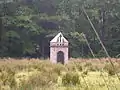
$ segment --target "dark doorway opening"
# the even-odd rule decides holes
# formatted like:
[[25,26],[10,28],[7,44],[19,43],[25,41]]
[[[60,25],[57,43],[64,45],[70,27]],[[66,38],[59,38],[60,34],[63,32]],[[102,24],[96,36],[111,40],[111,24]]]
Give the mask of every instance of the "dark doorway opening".
[[61,51],[60,50],[57,54],[57,63],[65,64],[64,63],[64,53]]

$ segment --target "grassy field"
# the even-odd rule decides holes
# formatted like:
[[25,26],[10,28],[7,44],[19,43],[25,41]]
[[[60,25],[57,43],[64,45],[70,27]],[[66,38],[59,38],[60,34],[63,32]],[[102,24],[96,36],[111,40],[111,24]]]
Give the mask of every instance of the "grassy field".
[[120,70],[120,59],[111,59],[114,64],[115,68],[114,70],[107,58],[97,59],[70,59],[69,64],[64,65],[58,64],[53,64],[48,61],[50,60],[29,59],[31,60],[25,59],[12,59],[8,58],[10,59],[1,59],[0,62],[0,90],[120,90],[120,82],[117,76],[116,77],[116,72],[119,76]]

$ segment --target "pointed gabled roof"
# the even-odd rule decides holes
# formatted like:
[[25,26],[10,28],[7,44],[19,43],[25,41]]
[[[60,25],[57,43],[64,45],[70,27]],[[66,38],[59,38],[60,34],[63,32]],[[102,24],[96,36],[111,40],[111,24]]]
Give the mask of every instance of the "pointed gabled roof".
[[65,38],[61,32],[57,34],[50,42],[68,42]]

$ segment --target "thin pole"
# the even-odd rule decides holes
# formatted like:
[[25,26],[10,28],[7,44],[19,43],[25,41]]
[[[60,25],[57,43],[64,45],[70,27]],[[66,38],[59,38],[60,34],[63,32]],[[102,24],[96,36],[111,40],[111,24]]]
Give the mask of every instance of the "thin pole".
[[90,51],[93,56],[94,58],[95,56],[91,47],[90,46],[90,45],[84,33],[83,36],[87,44]]
[[[85,34],[83,32],[83,37],[84,37],[87,44],[90,50],[93,57],[94,59],[95,57],[94,53],[92,49],[93,48],[91,48],[89,43],[87,39]],[[105,79],[103,74],[101,73],[104,71],[100,71],[100,73],[104,81],[106,86],[107,86],[108,90],[109,90],[109,87],[107,83],[105,82],[107,82],[106,79]],[[99,58],[100,63],[102,64],[101,60]],[[116,90],[118,89],[116,88],[115,86]]]
[[[85,10],[84,7],[82,7],[83,11],[85,14],[89,22],[95,33],[99,41],[105,52],[105,53],[107,56],[111,65],[115,71],[115,67],[111,59],[111,58],[106,49],[99,36],[91,20]],[[117,76],[120,82],[120,78],[118,74],[116,73]]]

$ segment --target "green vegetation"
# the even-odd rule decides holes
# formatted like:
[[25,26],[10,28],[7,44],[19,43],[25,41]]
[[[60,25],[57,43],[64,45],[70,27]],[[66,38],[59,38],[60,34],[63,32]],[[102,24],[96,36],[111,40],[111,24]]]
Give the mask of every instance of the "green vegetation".
[[[102,90],[108,90],[113,90],[120,89],[119,82],[119,81],[115,74],[113,73],[120,73],[120,63],[118,58],[118,62],[114,62],[115,66],[117,67],[116,70],[117,71],[112,71],[112,67],[107,68],[109,65],[109,63],[105,61],[108,59],[104,59],[104,58],[100,60],[103,60],[102,63],[99,63],[98,59],[88,59],[90,60],[84,59],[80,59],[68,62],[70,63],[66,65],[56,64],[54,64],[50,63],[47,59],[46,61],[34,59],[27,60],[27,59],[18,60],[12,59],[1,59],[0,64],[0,89],[3,90],[97,90],[95,89]],[[104,81],[105,78],[106,82]],[[113,61],[115,60],[113,59],[112,59]],[[71,67],[72,69],[69,68]],[[74,66],[74,70],[73,68]]]
[[[119,56],[120,52],[120,26],[119,28],[120,22],[120,12],[119,8],[120,2],[119,0],[48,0],[1,0],[0,3],[0,57],[21,57],[26,56],[29,54],[33,56],[34,57],[38,57],[45,58],[49,57],[49,41],[60,31],[62,31],[66,38],[69,40],[70,44],[70,56],[75,58],[78,57],[92,57],[89,50],[84,38],[83,38],[81,33],[85,33],[92,49],[95,54],[96,57],[107,57],[99,44],[98,40],[89,23],[85,15],[82,10],[83,5],[87,13],[95,27],[100,37],[111,57]],[[37,49],[35,48],[38,47]]]

